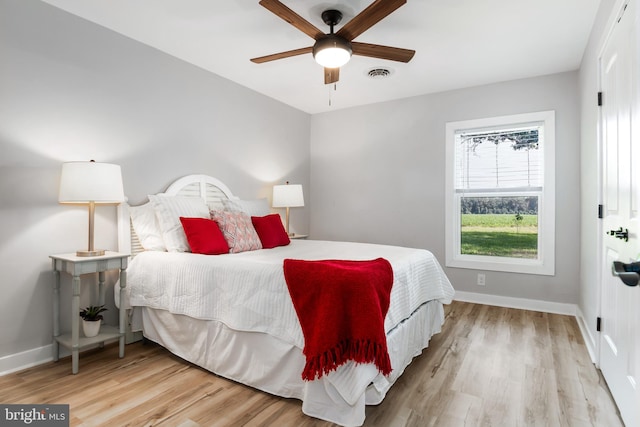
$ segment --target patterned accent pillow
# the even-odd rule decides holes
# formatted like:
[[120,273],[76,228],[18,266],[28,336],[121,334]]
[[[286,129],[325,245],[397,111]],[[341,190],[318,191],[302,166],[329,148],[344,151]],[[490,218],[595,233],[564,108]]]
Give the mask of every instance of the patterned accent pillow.
[[225,238],[230,249],[229,253],[236,253],[253,250],[262,249],[262,244],[249,216],[243,212],[239,212],[219,211],[215,210],[210,212],[212,220],[216,221]]

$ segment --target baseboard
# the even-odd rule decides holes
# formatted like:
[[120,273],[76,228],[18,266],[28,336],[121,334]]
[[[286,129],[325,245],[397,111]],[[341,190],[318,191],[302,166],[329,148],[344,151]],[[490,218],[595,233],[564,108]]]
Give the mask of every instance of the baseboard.
[[6,375],[18,371],[48,362],[53,360],[53,354],[52,344],[29,350],[23,352],[0,357],[0,376]]
[[597,366],[599,366],[599,361],[597,356],[598,352],[597,348],[597,343],[595,338],[592,334],[590,329],[587,327],[587,323],[581,310],[578,305],[576,316],[578,324],[590,357],[593,363]]
[[522,298],[509,297],[494,295],[460,291],[456,291],[454,299],[458,301],[512,308],[551,313],[575,316],[577,311],[577,305],[573,304],[561,303],[547,301]]
[[129,344],[143,340],[143,335],[142,331],[133,331],[127,330],[125,334],[125,344]]
[[[8,355],[0,358],[0,377],[15,372],[53,361],[53,344],[48,345],[19,353]],[[63,346],[59,346],[59,359],[67,357],[71,355],[71,351]],[[81,351],[85,351],[90,349],[99,347],[101,343],[96,343],[95,345],[83,347]],[[105,342],[118,342],[116,338]]]

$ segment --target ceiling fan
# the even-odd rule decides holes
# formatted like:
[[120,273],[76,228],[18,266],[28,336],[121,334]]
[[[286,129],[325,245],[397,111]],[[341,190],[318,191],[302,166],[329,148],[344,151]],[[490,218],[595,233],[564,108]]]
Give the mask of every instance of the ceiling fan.
[[330,31],[327,35],[278,0],[260,0],[259,4],[309,36],[316,41],[314,46],[297,49],[250,59],[255,63],[262,63],[304,54],[312,53],[316,61],[324,67],[324,84],[336,83],[339,79],[340,66],[344,65],[350,58],[352,54],[357,55],[408,63],[415,54],[414,50],[357,42],[353,40],[404,4],[407,0],[376,0],[342,27],[338,32],[334,33],[333,28],[342,20],[342,12],[333,9],[325,10],[321,15],[324,22],[330,26]]

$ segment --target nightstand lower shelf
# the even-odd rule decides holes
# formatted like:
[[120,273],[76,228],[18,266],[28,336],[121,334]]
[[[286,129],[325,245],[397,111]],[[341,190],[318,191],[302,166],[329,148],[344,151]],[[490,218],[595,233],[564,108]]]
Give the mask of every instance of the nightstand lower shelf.
[[[96,337],[88,337],[80,336],[78,340],[78,349],[80,349],[111,340],[118,339],[123,336],[116,327],[107,325],[101,325],[100,332]],[[71,350],[73,349],[73,342],[71,333],[63,334],[54,338],[59,344]]]

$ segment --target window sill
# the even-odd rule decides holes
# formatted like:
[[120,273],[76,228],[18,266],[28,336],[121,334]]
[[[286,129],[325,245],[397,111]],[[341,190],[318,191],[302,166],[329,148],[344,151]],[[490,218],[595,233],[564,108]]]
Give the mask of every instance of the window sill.
[[546,265],[539,260],[533,260],[510,258],[474,256],[461,256],[460,258],[452,259],[447,259],[445,265],[452,268],[461,268],[479,270],[484,270],[528,274],[554,276],[555,270],[554,265]]

